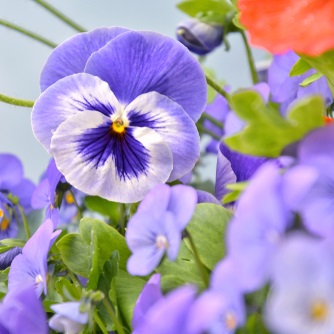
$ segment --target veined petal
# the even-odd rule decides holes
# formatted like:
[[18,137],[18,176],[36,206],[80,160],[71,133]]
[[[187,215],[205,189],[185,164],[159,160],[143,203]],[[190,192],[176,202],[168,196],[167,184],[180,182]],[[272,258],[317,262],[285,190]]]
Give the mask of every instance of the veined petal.
[[186,113],[181,106],[165,96],[155,92],[151,92],[139,96],[125,108],[125,113],[130,122],[130,125],[136,127],[148,127],[154,130],[161,135],[163,139],[168,145],[173,155],[173,170],[168,181],[172,181],[181,177],[191,170],[192,170],[199,157],[200,152],[199,135],[196,127],[193,121]]
[[115,134],[110,130],[111,119],[101,113],[94,111],[84,111],[73,116],[62,123],[52,137],[51,150],[58,168],[66,178],[66,180],[78,189],[90,195],[97,195],[110,200],[127,203],[134,202],[141,200],[147,192],[157,184],[166,182],[169,177],[173,164],[173,158],[168,146],[157,132],[148,128],[139,128],[127,127],[124,134]]
[[49,57],[42,71],[40,81],[41,91],[43,91],[57,81],[67,76],[78,73],[83,72],[87,61],[91,54],[107,44],[111,40],[120,34],[128,31],[128,29],[117,27],[106,28],[108,27],[103,27],[87,32],[78,34],[65,41],[54,50]]
[[39,96],[35,104],[32,113],[32,128],[35,136],[40,143],[50,152],[51,137],[61,123],[70,117],[85,110],[94,110],[106,115],[113,114],[116,110],[120,110],[121,107],[107,83],[98,78],[84,73],[80,73],[66,77],[58,81]]
[[179,104],[194,121],[198,120],[206,104],[206,97],[207,87],[204,74],[198,62],[183,45],[169,37],[151,32],[127,32],[112,40],[105,46],[91,56],[87,62],[85,72],[96,75],[108,83],[111,89],[121,103],[128,104],[141,94],[153,91],[163,94]]

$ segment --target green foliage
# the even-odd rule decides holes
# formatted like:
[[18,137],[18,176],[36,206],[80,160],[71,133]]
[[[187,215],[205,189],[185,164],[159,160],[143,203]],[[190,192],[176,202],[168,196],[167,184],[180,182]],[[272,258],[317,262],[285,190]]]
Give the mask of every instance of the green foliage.
[[[196,206],[195,212],[191,220],[187,226],[187,230],[193,238],[196,247],[198,251],[200,260],[208,269],[212,270],[218,261],[219,262],[225,254],[225,232],[227,224],[231,217],[231,213],[221,206],[209,203],[201,203]],[[188,248],[191,249],[190,242],[186,238],[185,242]]]
[[63,299],[64,301],[71,300],[76,299],[74,300],[79,300],[81,297],[81,291],[79,291],[75,285],[64,278],[60,278],[57,282],[56,281],[55,288],[58,293]]
[[242,131],[225,139],[225,143],[232,149],[242,153],[256,156],[277,157],[286,146],[301,139],[310,131],[316,128],[324,125],[324,121],[323,116],[325,112],[325,107],[321,97],[314,97],[306,98],[296,103],[287,116],[287,118],[283,118],[278,112],[265,104],[261,96],[253,90],[246,90],[231,95],[230,101],[232,108],[241,119],[245,120],[247,124]]
[[293,66],[291,70],[289,75],[292,76],[298,76],[303,74],[310,70],[312,67],[309,63],[302,58],[300,58]]
[[10,268],[9,267],[4,270],[0,270],[0,283],[3,283],[8,281],[8,276]]
[[233,10],[233,6],[229,2],[225,0],[187,0],[180,2],[177,6],[180,10],[192,17],[196,17],[202,21],[209,23],[223,24],[225,20],[226,15]]
[[237,182],[239,183],[235,183],[226,185],[226,188],[232,191],[230,192],[223,197],[222,203],[225,204],[227,204],[236,201],[244,190],[246,189],[248,182]]
[[300,86],[305,87],[317,80],[321,78],[324,75],[318,72],[317,72],[308,77],[300,83]]
[[85,203],[88,209],[94,212],[100,213],[102,215],[110,218],[113,223],[117,223],[119,221],[121,214],[120,208],[120,204],[118,203],[112,202],[97,196],[86,196],[85,199]]

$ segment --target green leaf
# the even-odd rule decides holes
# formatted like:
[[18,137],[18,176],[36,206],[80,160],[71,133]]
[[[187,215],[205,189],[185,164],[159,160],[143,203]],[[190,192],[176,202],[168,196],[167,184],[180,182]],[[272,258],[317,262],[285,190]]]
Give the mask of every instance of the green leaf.
[[84,240],[88,243],[92,242],[91,241],[91,231],[95,231],[97,235],[97,245],[96,251],[100,254],[98,259],[99,267],[102,269],[105,262],[110,256],[113,251],[117,250],[120,256],[119,263],[120,268],[125,270],[127,261],[131,253],[126,244],[125,238],[118,231],[112,227],[101,221],[97,219],[91,218],[83,218],[80,223],[80,231]]
[[0,270],[0,282],[3,283],[8,281],[8,275],[10,268],[9,266],[8,268],[7,268],[4,270]]
[[176,5],[179,9],[190,16],[199,18],[200,20],[205,22],[212,23],[223,24],[225,20],[226,15],[232,10],[233,10],[233,6],[229,2],[225,0],[186,0]]
[[[193,238],[196,247],[198,251],[200,260],[208,269],[212,270],[216,264],[218,262],[225,256],[225,232],[227,224],[231,217],[231,213],[221,206],[209,203],[201,203],[196,206],[195,212],[191,220],[187,226],[187,230]],[[185,238],[185,242],[188,248],[191,249],[189,241]]]
[[312,66],[306,61],[302,58],[300,58],[293,66],[291,70],[289,75],[292,76],[298,76],[303,74],[313,68],[312,67]]
[[63,261],[66,266],[72,271],[76,274],[84,277],[88,278],[91,266],[90,254],[90,250],[89,246],[83,239],[80,234],[76,233],[66,235],[57,242],[56,245],[61,255]]
[[139,277],[129,275],[126,271],[120,270],[118,275],[115,279],[115,286],[118,306],[121,315],[127,324],[130,329],[131,325],[134,307],[139,295],[141,292],[146,282],[145,280]]
[[25,241],[23,241],[18,239],[14,239],[8,238],[10,239],[2,239],[0,242],[2,245],[10,247],[19,247],[23,248],[25,244]]
[[323,75],[323,74],[318,72],[316,73],[315,73],[310,76],[304,80],[300,83],[300,86],[305,87],[317,80],[321,78]]
[[237,190],[233,190],[235,191],[230,192],[223,197],[222,202],[224,205],[229,203],[234,202],[238,199],[242,192],[243,191]]
[[101,215],[109,217],[113,222],[118,222],[120,218],[121,213],[120,211],[120,207],[119,203],[112,202],[97,196],[86,196],[85,199],[85,203],[88,209],[92,211],[100,213]]
[[277,157],[286,146],[301,139],[310,131],[316,128],[324,125],[324,121],[323,116],[325,112],[325,107],[321,98],[317,96],[306,98],[297,102],[287,116],[287,118],[283,118],[278,112],[265,104],[261,96],[253,90],[246,90],[232,94],[230,101],[232,108],[241,119],[245,120],[247,124],[242,131],[225,139],[225,143],[232,149],[241,153],[258,156]]
[[230,190],[242,191],[245,190],[248,184],[248,182],[246,181],[242,182],[239,182],[235,183],[227,184],[225,187]]
[[73,300],[73,299],[78,300],[81,298],[81,294],[77,287],[66,279],[64,278],[60,278],[59,281],[56,282],[55,286],[56,290],[62,297],[64,301]]

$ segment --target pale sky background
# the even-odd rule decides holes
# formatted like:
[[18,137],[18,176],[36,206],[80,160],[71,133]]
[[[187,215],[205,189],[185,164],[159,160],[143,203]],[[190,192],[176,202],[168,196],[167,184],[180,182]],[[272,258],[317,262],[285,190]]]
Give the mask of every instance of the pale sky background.
[[[187,17],[175,7],[178,0],[49,0],[51,4],[88,30],[103,26],[122,26],[137,30],[153,30],[174,37],[176,24]],[[0,25],[0,93],[19,98],[35,100],[39,94],[39,75],[48,56],[53,49]],[[50,157],[42,147],[35,139],[31,131],[30,118],[31,109],[11,106],[0,102],[0,153],[14,153],[24,162],[25,175],[36,182],[45,168]],[[1,13],[0,18],[24,27],[41,35],[56,43],[60,43],[77,32],[69,27],[32,0],[0,0]],[[240,37],[236,35],[230,35],[231,50],[227,52],[220,48],[209,55],[206,64],[216,72],[218,77],[229,83],[233,89],[250,86],[251,82],[244,49]],[[211,157],[208,161],[208,165],[204,172],[212,178],[215,168],[215,158]],[[263,52],[255,50],[255,59],[260,60],[265,57]]]

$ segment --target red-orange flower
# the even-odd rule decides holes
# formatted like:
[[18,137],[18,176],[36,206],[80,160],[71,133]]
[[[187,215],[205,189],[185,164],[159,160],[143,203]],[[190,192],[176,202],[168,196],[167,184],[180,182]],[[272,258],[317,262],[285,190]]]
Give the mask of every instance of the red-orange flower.
[[319,55],[326,51],[334,48],[334,0],[238,0],[238,6],[241,12],[240,21],[249,31],[252,44],[262,47],[273,53],[282,53],[289,50],[293,50],[298,53],[314,56]]

